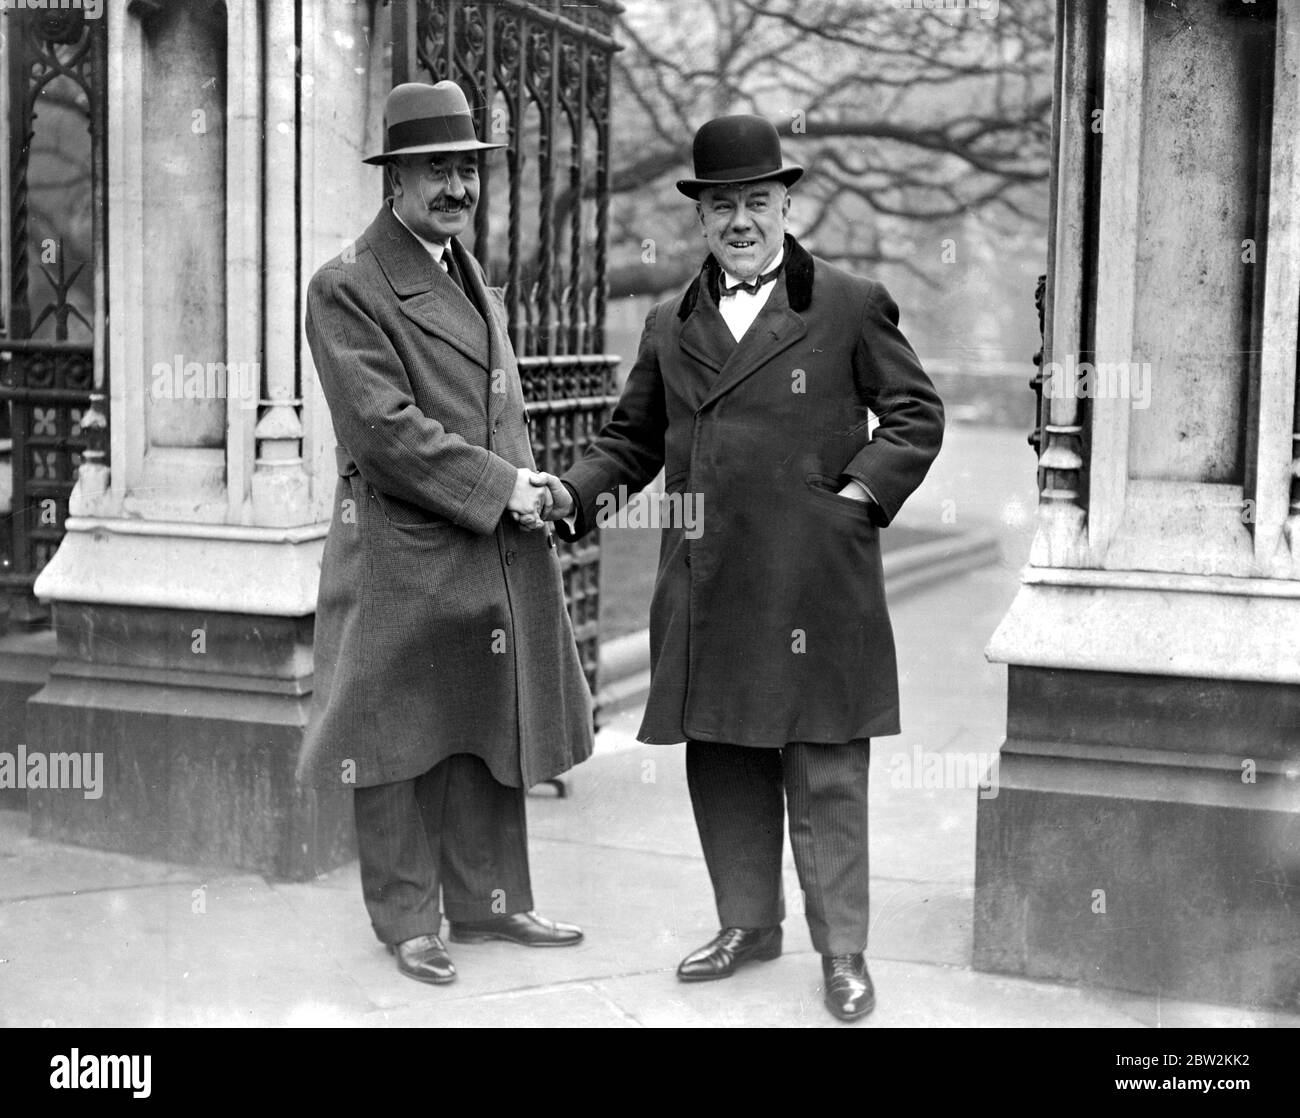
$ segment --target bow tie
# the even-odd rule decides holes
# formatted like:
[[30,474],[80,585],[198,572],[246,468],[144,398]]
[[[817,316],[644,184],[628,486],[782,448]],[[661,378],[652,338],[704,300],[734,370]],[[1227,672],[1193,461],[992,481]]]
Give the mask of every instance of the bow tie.
[[769,272],[763,274],[748,282],[742,281],[734,285],[729,285],[719,276],[721,295],[732,295],[742,290],[755,295],[763,285],[775,279],[780,274],[783,262]]

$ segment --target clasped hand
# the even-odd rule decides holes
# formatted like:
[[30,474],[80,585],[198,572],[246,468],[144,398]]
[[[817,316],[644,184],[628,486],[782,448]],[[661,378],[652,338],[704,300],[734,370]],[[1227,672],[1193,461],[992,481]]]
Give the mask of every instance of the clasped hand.
[[557,477],[547,473],[519,468],[514,490],[507,504],[507,508],[518,524],[526,530],[536,530],[542,528],[545,522],[563,519],[572,514],[573,503],[570,494]]
[[[570,493],[555,475],[521,468],[518,473],[515,489],[507,504],[507,508],[518,524],[527,531],[541,529],[545,522],[565,519],[573,514],[573,502]],[[839,495],[863,502],[872,501],[869,492],[857,481],[851,480],[839,491]]]

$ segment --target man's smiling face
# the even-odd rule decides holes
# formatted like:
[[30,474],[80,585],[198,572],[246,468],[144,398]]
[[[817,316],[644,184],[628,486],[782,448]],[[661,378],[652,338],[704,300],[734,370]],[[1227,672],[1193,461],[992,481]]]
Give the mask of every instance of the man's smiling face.
[[789,206],[789,196],[786,188],[780,181],[768,180],[749,184],[709,187],[702,191],[696,207],[709,248],[724,270],[741,280],[751,280],[768,268],[782,246]]
[[407,156],[395,161],[393,172],[394,211],[412,231],[431,241],[446,243],[450,237],[458,235],[468,227],[479,197],[480,185],[477,154],[471,151]]

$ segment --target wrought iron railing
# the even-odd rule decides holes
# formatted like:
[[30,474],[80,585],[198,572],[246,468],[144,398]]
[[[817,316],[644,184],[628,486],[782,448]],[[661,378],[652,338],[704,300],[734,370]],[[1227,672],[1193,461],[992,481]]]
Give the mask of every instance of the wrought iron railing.
[[[481,201],[475,217],[474,251],[493,283],[503,286],[512,340],[519,359],[538,467],[560,473],[578,457],[607,417],[615,401],[617,357],[604,353],[610,150],[610,95],[614,21],[622,7],[608,0],[575,4],[554,0],[393,0],[393,82],[456,80],[475,109],[478,135],[507,143],[503,182],[497,162],[489,157],[480,173]],[[583,665],[595,692],[599,639],[599,538],[594,532],[579,544],[560,548],[566,594]]]
[[82,459],[107,461],[105,320],[107,302],[105,244],[106,172],[106,40],[103,20],[87,20],[83,9],[29,9],[15,6],[3,12],[8,193],[4,213],[3,330],[0,334],[0,438],[9,439],[9,462],[0,457],[0,470],[11,470],[9,509],[0,508],[0,625],[43,625],[48,615],[31,595],[32,584],[61,541],[68,501]]
[[[1035,290],[1035,306],[1037,311],[1041,344],[1032,358],[1036,371],[1029,383],[1035,394],[1035,425],[1028,437],[1027,441],[1034,451],[1036,457],[1041,458],[1046,438],[1045,430],[1050,418],[1050,397],[1046,391],[1046,376],[1044,368],[1045,336],[1046,275],[1042,274],[1038,278]],[[1039,470],[1038,486],[1040,493],[1044,483],[1042,466]]]

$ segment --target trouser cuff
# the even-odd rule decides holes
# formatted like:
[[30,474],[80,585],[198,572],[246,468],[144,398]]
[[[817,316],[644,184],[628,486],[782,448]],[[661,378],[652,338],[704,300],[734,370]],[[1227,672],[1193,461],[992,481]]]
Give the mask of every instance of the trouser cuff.
[[502,911],[493,908],[493,902],[489,901],[478,903],[470,902],[446,903],[446,914],[449,922],[460,923],[477,923],[499,919],[519,913],[531,911],[534,907],[531,894],[525,894],[521,899],[517,893],[512,895],[512,902],[508,907],[510,911]]
[[383,944],[394,945],[424,935],[440,935],[442,920],[441,913],[423,913],[418,915],[383,925],[371,923],[377,937]]

